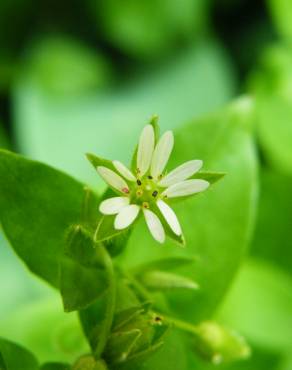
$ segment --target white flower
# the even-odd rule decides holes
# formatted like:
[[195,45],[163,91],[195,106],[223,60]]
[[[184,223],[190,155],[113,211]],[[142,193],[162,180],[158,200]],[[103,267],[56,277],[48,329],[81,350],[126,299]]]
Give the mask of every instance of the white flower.
[[134,222],[142,211],[148,228],[154,239],[161,243],[165,242],[165,236],[167,227],[176,236],[182,239],[182,229],[175,213],[168,203],[173,198],[189,196],[206,190],[209,186],[209,182],[203,179],[189,179],[200,170],[203,164],[202,160],[192,160],[185,163],[176,168],[167,174],[165,174],[165,169],[173,148],[174,142],[173,133],[170,131],[165,132],[155,146],[155,134],[153,125],[149,124],[144,127],[140,137],[135,161],[136,163],[134,171],[130,171],[125,165],[118,161],[109,162],[110,166],[102,165],[97,166],[97,170],[100,175],[107,183],[119,196],[107,199],[101,202],[99,209],[102,214],[107,215],[116,215],[114,222],[114,229],[121,230],[127,228]]

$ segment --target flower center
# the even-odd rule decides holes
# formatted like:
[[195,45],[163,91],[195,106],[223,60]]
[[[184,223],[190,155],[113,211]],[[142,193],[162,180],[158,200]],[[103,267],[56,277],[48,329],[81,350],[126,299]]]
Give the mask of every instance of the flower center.
[[139,179],[137,179],[136,183],[133,187],[131,193],[131,200],[135,203],[143,207],[144,208],[149,208],[150,204],[156,201],[159,196],[159,188],[151,176],[144,176],[143,178]]

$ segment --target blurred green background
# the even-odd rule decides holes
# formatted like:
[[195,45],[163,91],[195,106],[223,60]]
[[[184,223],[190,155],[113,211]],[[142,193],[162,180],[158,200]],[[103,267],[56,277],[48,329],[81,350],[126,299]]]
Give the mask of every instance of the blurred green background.
[[[127,160],[142,126],[153,113],[159,113],[162,129],[177,128],[189,121],[217,111],[241,94],[250,95],[255,107],[252,130],[260,167],[257,215],[249,251],[225,299],[218,308],[215,317],[244,334],[253,347],[253,356],[248,361],[223,367],[236,370],[292,370],[292,89],[292,4],[291,0],[101,0],[68,1],[0,0],[0,145],[62,169],[97,189],[103,186],[84,159],[84,152],[93,152],[105,157]],[[64,315],[57,293],[29,273],[7,246],[4,236],[0,236],[0,333],[35,350],[42,359],[57,359],[70,360],[86,350],[86,344],[80,341],[79,328],[75,315]],[[195,360],[199,369],[208,369],[212,366]],[[30,325],[35,320],[43,325]]]

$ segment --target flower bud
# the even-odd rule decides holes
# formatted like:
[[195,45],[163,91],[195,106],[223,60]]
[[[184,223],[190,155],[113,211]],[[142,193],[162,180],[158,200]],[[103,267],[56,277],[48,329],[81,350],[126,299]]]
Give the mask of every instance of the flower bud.
[[83,356],[77,361],[73,367],[73,370],[108,370],[108,369],[104,361],[102,360],[100,360],[96,361],[93,356],[89,355],[84,355],[86,356]]
[[220,326],[217,322],[207,321],[198,325],[198,336],[196,339],[196,350],[201,356],[215,364],[248,358],[250,354],[250,348],[244,339],[244,338],[235,332]]
[[113,327],[113,331],[108,340],[106,348],[104,352],[104,357],[109,364],[118,363],[123,363],[131,360],[131,358],[139,356],[141,354],[147,353],[147,351],[152,352],[155,347],[160,346],[162,338],[168,328],[168,324],[164,322],[163,318],[148,311],[148,304],[137,308],[136,312],[129,309],[120,314],[120,318]]

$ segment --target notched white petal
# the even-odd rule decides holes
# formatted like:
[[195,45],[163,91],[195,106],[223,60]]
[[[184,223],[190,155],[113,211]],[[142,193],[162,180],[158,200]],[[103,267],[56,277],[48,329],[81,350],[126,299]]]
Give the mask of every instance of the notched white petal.
[[117,215],[114,221],[114,228],[118,230],[120,230],[126,228],[132,224],[135,220],[139,214],[140,208],[138,205],[133,204],[122,208],[120,212]]
[[122,208],[128,205],[130,201],[128,197],[114,197],[112,198],[107,199],[103,201],[102,201],[99,207],[99,210],[102,214],[107,215],[112,215],[116,214],[120,212]]
[[172,131],[168,131],[163,134],[155,148],[152,159],[151,167],[151,171],[150,171],[153,178],[157,179],[159,175],[161,175],[168,161],[173,148],[174,143],[174,139]]
[[137,167],[140,171],[140,175],[143,176],[148,170],[150,166],[151,161],[154,148],[155,136],[153,126],[148,124],[144,128],[142,132],[139,140],[137,156]]
[[115,160],[114,162],[113,160],[113,164],[117,171],[126,179],[132,182],[136,181],[136,179],[134,175],[132,173],[124,164],[119,161]]
[[143,209],[144,214],[146,222],[147,225],[150,232],[154,239],[160,243],[164,243],[165,239],[165,232],[161,222],[156,214],[151,211],[147,209]]
[[109,185],[115,189],[121,192],[128,193],[129,189],[128,185],[122,177],[117,174],[113,171],[103,166],[99,166],[98,165],[97,170],[100,175],[108,184]]
[[191,160],[179,166],[172,171],[159,182],[158,185],[164,187],[168,187],[182,181],[186,180],[200,170],[203,165],[203,161],[201,160]]
[[208,181],[200,179],[189,179],[191,180],[186,180],[175,184],[166,189],[162,194],[162,196],[167,196],[168,198],[172,198],[177,197],[186,196],[201,192],[207,189],[210,185]]
[[160,200],[158,200],[157,203],[157,205],[165,219],[168,224],[174,233],[178,236],[180,236],[182,233],[181,227],[178,220],[176,215],[172,208],[166,203],[164,201]]

